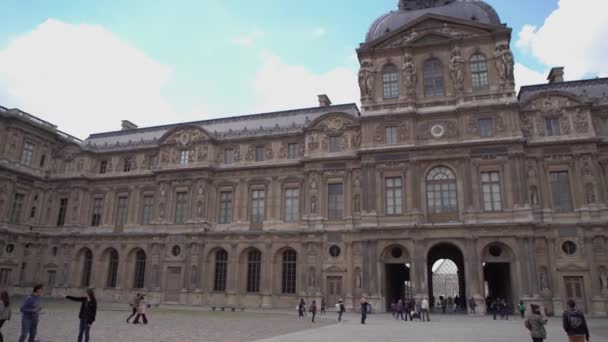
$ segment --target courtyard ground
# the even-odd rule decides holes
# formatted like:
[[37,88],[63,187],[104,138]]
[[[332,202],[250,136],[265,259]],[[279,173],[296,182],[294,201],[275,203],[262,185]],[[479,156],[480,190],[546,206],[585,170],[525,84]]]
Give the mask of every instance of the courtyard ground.
[[[149,324],[136,326],[124,322],[129,313],[125,305],[101,304],[97,320],[92,328],[91,342],[162,342],[177,341],[181,342],[208,341],[226,342],[232,341],[300,342],[341,340],[351,342],[362,341],[402,341],[505,342],[526,341],[530,340],[521,320],[493,321],[490,317],[448,316],[434,315],[431,323],[395,321],[389,314],[371,314],[366,325],[359,325],[359,315],[352,313],[345,314],[343,323],[336,324],[334,312],[318,317],[318,323],[310,323],[310,317],[298,320],[296,310],[263,312],[212,312],[205,309],[185,307],[166,307],[148,309]],[[65,301],[45,300],[38,336],[41,342],[64,342],[76,340],[78,324],[77,316],[79,304]],[[590,319],[593,342],[608,342],[608,319]],[[17,341],[22,316],[14,311],[13,319],[5,324],[2,330],[6,341]],[[548,325],[549,341],[566,341],[559,319],[552,317]]]

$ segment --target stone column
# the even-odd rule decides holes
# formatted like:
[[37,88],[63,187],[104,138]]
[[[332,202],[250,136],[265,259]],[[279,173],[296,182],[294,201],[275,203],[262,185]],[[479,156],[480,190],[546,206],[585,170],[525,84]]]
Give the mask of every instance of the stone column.
[[522,296],[531,296],[533,291],[532,291],[529,279],[529,262],[528,262],[526,246],[524,238],[517,238],[517,244],[519,249],[517,253],[520,257],[517,260],[519,266],[521,285]]
[[602,291],[600,287],[600,272],[599,272],[596,260],[596,255],[592,235],[584,238],[584,246],[585,256],[589,265],[589,274],[591,294],[586,300],[591,303],[589,312],[599,316],[606,316],[606,310],[605,303],[607,302],[602,296]]
[[228,261],[228,273],[227,286],[226,290],[228,297],[228,305],[236,305],[237,298],[236,297],[238,285],[239,266],[238,261],[238,245],[235,243],[233,243],[230,249]]
[[419,239],[415,239],[413,244],[414,246],[414,252],[411,259],[411,273],[410,271],[412,286],[412,292],[417,300],[418,299],[429,296],[428,287],[428,271],[426,255],[426,241]]
[[261,282],[262,304],[262,308],[272,308],[273,281],[273,273],[274,259],[272,255],[272,243],[267,243],[262,254],[262,277]]
[[562,283],[559,276],[557,269],[556,260],[556,239],[552,237],[546,239],[547,246],[548,268],[549,276],[551,280],[551,284],[550,285],[552,294],[553,314],[558,314],[563,311],[562,304],[562,300],[560,296]]

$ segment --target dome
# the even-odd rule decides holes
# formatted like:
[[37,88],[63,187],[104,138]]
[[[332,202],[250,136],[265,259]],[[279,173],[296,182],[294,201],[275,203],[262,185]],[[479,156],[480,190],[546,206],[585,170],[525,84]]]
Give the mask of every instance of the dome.
[[365,41],[369,42],[379,38],[390,32],[392,32],[426,14],[434,14],[464,20],[469,20],[480,23],[496,25],[500,25],[501,23],[499,16],[491,6],[480,0],[399,0],[399,10],[390,12],[381,16],[373,22],[368,31]]

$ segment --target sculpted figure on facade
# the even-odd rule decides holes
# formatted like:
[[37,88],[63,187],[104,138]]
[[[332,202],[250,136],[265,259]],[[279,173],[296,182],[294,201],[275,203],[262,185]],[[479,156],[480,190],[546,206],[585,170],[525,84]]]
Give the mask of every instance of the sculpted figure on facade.
[[507,43],[501,43],[496,46],[495,53],[496,66],[498,73],[499,79],[502,86],[508,85],[512,85],[514,82],[514,76],[513,72],[514,68],[514,58],[512,53]]
[[274,158],[274,154],[273,147],[271,143],[270,143],[266,145],[265,150],[265,158],[266,160],[270,160]]
[[317,212],[317,198],[316,196],[312,196],[311,199],[311,203],[310,210],[311,214],[316,214]]
[[600,277],[600,282],[601,282],[600,286],[602,291],[607,292],[608,292],[608,271],[605,267],[601,270]]
[[310,152],[314,152],[318,150],[319,148],[319,138],[317,133],[312,133],[308,138],[308,151]]
[[589,124],[587,116],[587,114],[578,110],[577,110],[575,115],[574,116],[574,123],[575,131],[578,133],[587,133],[589,130]]
[[585,186],[585,192],[586,200],[587,204],[592,204],[596,202],[595,190],[593,184],[589,183]]
[[411,54],[407,53],[404,57],[403,71],[403,75],[405,90],[407,98],[411,100],[415,100],[416,96],[417,79],[417,69]]
[[208,158],[208,146],[207,144],[203,144],[198,146],[198,151],[197,155],[198,161],[206,161]]
[[450,72],[451,77],[454,88],[454,94],[457,96],[462,96],[464,89],[464,83],[465,61],[461,55],[460,51],[458,47],[454,47],[452,51],[452,56],[449,62],[449,66]]
[[368,59],[361,62],[361,66],[358,77],[359,84],[361,95],[361,100],[364,101],[373,100],[373,92],[374,78],[375,78],[371,63]]
[[351,144],[353,148],[359,148],[361,145],[361,131],[358,129],[356,129],[352,134],[352,144]]
[[549,290],[549,286],[547,276],[547,272],[545,268],[541,268],[539,273],[540,283],[540,287],[541,291],[545,291]]

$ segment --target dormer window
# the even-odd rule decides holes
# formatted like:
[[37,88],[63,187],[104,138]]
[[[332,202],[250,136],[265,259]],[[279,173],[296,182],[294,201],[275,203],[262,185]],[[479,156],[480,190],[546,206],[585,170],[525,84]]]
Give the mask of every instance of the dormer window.
[[28,166],[30,166],[32,162],[34,150],[34,146],[32,143],[26,142],[24,146],[21,158],[21,164]]
[[107,167],[108,163],[107,160],[104,160],[100,161],[100,166],[99,173],[101,174],[105,174],[107,171]]
[[255,161],[259,162],[260,161],[264,161],[265,157],[265,147],[263,146],[256,146],[255,149]]
[[545,121],[546,130],[547,136],[557,136],[561,135],[561,131],[559,118],[546,118]]
[[340,137],[338,136],[330,136],[329,139],[329,152],[340,152],[341,150]]
[[224,164],[232,164],[234,161],[234,150],[231,148],[229,148],[224,150]]
[[444,96],[444,84],[443,67],[441,63],[437,58],[427,60],[424,64],[424,93],[426,97],[440,96]]
[[383,69],[383,94],[385,99],[398,98],[399,94],[398,79],[398,71],[396,66],[392,64],[388,64]]
[[129,172],[131,171],[134,160],[130,157],[129,158],[125,158],[123,162],[123,172]]
[[471,57],[470,62],[471,71],[472,83],[473,90],[477,90],[486,89],[488,86],[488,73],[486,60],[484,56],[480,54],[476,54]]
[[190,151],[186,150],[181,150],[180,153],[180,165],[186,165],[189,163]]

